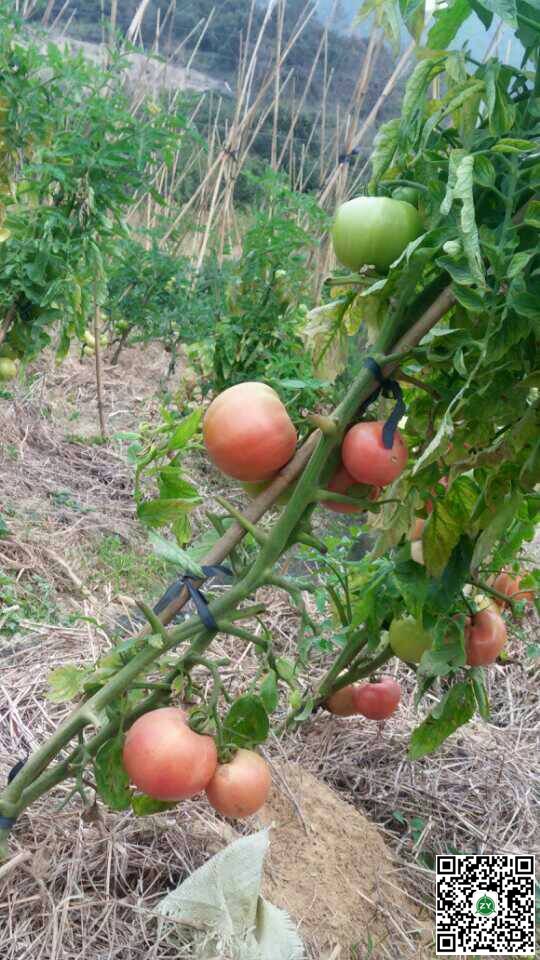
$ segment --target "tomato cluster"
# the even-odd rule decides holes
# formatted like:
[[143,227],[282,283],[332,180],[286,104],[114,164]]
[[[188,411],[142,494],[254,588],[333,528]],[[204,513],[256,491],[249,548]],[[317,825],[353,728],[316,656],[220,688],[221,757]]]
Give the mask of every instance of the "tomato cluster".
[[335,715],[344,716],[361,715],[369,719],[378,720],[386,719],[394,713],[400,701],[401,695],[401,688],[398,682],[389,677],[384,677],[362,684],[351,684],[341,688],[330,696],[326,702],[326,708]]
[[[284,406],[273,389],[259,382],[246,382],[227,389],[212,401],[205,415],[203,423],[203,438],[209,458],[225,474],[241,481],[249,496],[254,497],[263,491],[282,467],[291,459],[296,447],[297,433]],[[328,484],[328,491],[344,494],[354,499],[365,499],[365,492],[354,490],[358,484],[371,487],[368,497],[376,501],[381,487],[393,482],[405,468],[407,461],[407,447],[400,433],[396,430],[391,449],[386,448],[383,442],[383,421],[359,423],[351,427],[346,434],[341,449],[341,460]],[[336,512],[359,513],[364,507],[329,500],[324,502],[325,507]],[[294,485],[279,497],[279,502],[286,503],[294,491]]]
[[219,764],[215,741],[210,736],[198,734],[188,726],[186,713],[178,707],[164,707],[149,712],[137,719],[127,732],[123,750],[123,765],[132,783],[146,794],[158,800],[174,802],[189,798],[204,790],[211,805],[223,815],[238,818],[246,817],[256,812],[266,802],[271,786],[271,779],[268,767],[262,757],[250,750],[240,749],[230,762]]

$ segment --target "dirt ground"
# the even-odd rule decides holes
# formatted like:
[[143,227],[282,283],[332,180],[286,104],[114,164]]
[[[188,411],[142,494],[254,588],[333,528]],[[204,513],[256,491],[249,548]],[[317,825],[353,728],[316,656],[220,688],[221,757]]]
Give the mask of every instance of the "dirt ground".
[[[518,623],[512,623],[508,660],[488,671],[492,714],[488,723],[477,719],[453,736],[435,755],[412,764],[406,757],[410,732],[418,722],[411,677],[403,665],[391,664],[389,672],[399,676],[405,694],[398,713],[383,724],[320,715],[293,735],[269,742],[264,751],[274,770],[274,792],[261,817],[234,827],[220,819],[202,800],[188,801],[169,813],[142,819],[92,806],[82,814],[78,800],[65,805],[67,786],[30,809],[14,831],[11,862],[0,868],[0,956],[6,960],[175,960],[184,955],[158,932],[153,908],[162,896],[234,836],[273,823],[264,893],[296,920],[311,960],[428,960],[433,956],[433,863],[437,852],[534,852],[538,845],[538,799],[540,784],[538,661],[524,659],[525,644],[538,637],[538,620],[531,611]],[[11,535],[0,542],[0,691],[0,780],[23,754],[43,741],[68,709],[46,699],[47,674],[57,665],[92,660],[110,646],[109,627],[122,614],[129,614],[131,596],[159,596],[167,572],[154,563],[132,506],[133,468],[125,461],[126,441],[112,440],[106,447],[92,442],[97,432],[94,379],[92,365],[73,358],[60,368],[45,362],[0,405],[0,509]],[[158,387],[175,391],[165,378],[167,356],[158,348],[127,351],[117,368],[105,368],[106,417],[111,434],[129,430],[159,414]],[[283,594],[269,592],[271,627],[280,654],[291,652],[296,640],[297,615]],[[218,639],[215,650],[231,659],[227,669],[232,693],[256,671],[257,659],[234,641]],[[201,483],[218,488],[201,461],[193,466]]]

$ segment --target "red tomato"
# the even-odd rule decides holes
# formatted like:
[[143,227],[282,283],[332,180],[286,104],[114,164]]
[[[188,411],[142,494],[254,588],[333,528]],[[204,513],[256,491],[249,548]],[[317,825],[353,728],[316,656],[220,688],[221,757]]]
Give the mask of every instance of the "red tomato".
[[191,730],[186,722],[186,715],[181,709],[174,707],[165,707],[148,712],[135,721],[127,733],[123,750],[123,762],[130,779],[140,790],[157,799],[167,801],[177,801],[190,797],[204,789],[215,772],[217,764],[217,752],[213,739],[208,736],[200,735]]
[[[522,578],[523,577],[519,576],[514,578],[505,572],[501,572],[493,581],[493,588],[513,600],[520,601],[533,601],[535,597],[534,591],[519,590]],[[499,606],[503,608],[506,606],[505,602],[497,597],[493,597],[493,601]]]
[[244,382],[226,390],[213,400],[206,412],[203,422],[203,437],[209,457],[223,473],[242,481],[258,482],[268,479],[291,459],[295,450],[297,438],[296,430],[275,390],[259,382]]
[[355,687],[353,698],[357,708],[357,712],[370,719],[381,720],[390,716],[396,709],[399,703],[401,695],[401,687],[397,681],[389,677],[384,677],[378,680],[361,684]]
[[247,749],[239,749],[230,762],[218,765],[216,770],[206,789],[206,795],[212,807],[224,816],[239,818],[250,816],[262,807],[268,796],[271,785],[271,775],[267,764],[259,754]]
[[328,711],[337,716],[351,716],[358,714],[358,709],[355,702],[355,697],[354,693],[355,689],[354,685],[348,685],[333,693],[328,699],[325,704]]
[[[341,463],[337,468],[329,482],[327,488],[330,491],[346,495],[350,495],[354,497],[354,493],[349,494],[349,488],[358,483]],[[361,506],[357,506],[337,502],[328,500],[330,501],[323,501],[322,505],[328,509],[338,513],[353,514],[363,512],[365,508]],[[378,488],[374,488],[369,495],[369,500],[376,500],[380,492]]]
[[341,451],[344,465],[357,482],[378,486],[385,486],[395,480],[405,468],[407,461],[407,447],[399,431],[395,431],[393,447],[387,450],[383,444],[382,433],[384,425],[383,421],[371,422],[366,421],[355,425],[345,435]]
[[505,623],[499,614],[491,608],[486,608],[475,615],[465,628],[465,641],[467,656],[467,663],[471,666],[484,666],[493,663],[505,645],[507,634]]

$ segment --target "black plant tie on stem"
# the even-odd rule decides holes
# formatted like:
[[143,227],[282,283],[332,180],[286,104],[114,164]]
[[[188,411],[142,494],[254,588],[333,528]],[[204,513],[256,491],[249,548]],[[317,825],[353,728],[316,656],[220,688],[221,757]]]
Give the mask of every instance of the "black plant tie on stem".
[[350,164],[353,159],[360,154],[360,147],[354,147],[349,153],[345,153],[339,154],[338,159],[338,165],[345,163]]
[[378,388],[362,405],[359,412],[361,416],[367,409],[381,394],[385,397],[393,397],[396,402],[394,409],[384,424],[382,435],[384,448],[389,449],[393,447],[395,432],[399,422],[406,412],[406,407],[400,385],[396,380],[385,378],[379,365],[373,358],[369,357],[363,362],[378,382]]
[[[8,774],[7,782],[8,786],[15,778],[22,769],[27,761],[28,757],[23,760],[19,760],[11,769]],[[0,816],[0,829],[10,830],[16,824],[16,818],[12,817]]]
[[4,829],[5,830],[10,830],[16,824],[16,819],[2,816],[0,816],[0,830]]
[[[168,606],[171,601],[177,597],[185,585],[203,624],[210,630],[217,630],[217,624],[209,608],[207,600],[203,593],[192,582],[202,579],[195,574],[188,574],[183,576],[173,583],[154,607],[153,612],[157,615]],[[206,579],[221,574],[230,577],[234,576],[232,570],[224,565],[207,565],[200,567]]]

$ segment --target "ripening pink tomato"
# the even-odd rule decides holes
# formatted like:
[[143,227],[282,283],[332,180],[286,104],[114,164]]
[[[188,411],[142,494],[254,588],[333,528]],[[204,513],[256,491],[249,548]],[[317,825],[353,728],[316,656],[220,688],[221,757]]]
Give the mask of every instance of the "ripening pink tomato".
[[224,816],[235,818],[247,817],[258,811],[266,801],[271,787],[271,776],[268,766],[263,758],[252,750],[239,749],[231,761],[218,766],[206,789],[206,794],[211,806]]
[[127,732],[123,750],[123,763],[132,783],[149,796],[165,801],[176,801],[190,797],[205,789],[217,767],[217,753],[214,741],[210,736],[196,734],[187,724],[185,712],[175,707],[164,707],[148,712],[136,720]]
[[367,718],[375,720],[387,719],[396,709],[401,697],[401,688],[399,683],[391,677],[382,677],[381,679],[361,684],[355,687],[353,698],[358,712]]
[[408,454],[407,447],[400,433],[396,429],[392,449],[385,448],[382,437],[384,422],[380,421],[372,422],[367,421],[353,425],[345,436],[341,449],[343,463],[349,473],[357,482],[382,487],[391,483],[405,470]]
[[475,614],[465,628],[465,643],[468,666],[485,666],[495,662],[505,644],[507,636],[506,626],[501,616],[492,608],[487,608]]
[[296,430],[285,408],[276,392],[267,385],[257,382],[244,382],[229,388],[214,399],[206,412],[203,422],[203,437],[208,455],[214,464],[225,474],[241,481],[260,482],[269,478],[289,461],[294,453],[297,440]]
[[[355,494],[349,492],[350,488],[356,485],[357,481],[352,477],[342,463],[337,468],[327,485],[327,489],[333,492],[355,497]],[[362,506],[355,506],[351,504],[346,504],[329,500],[322,502],[324,507],[334,512],[349,514],[354,514],[362,512],[366,509]],[[369,499],[374,501],[378,498],[380,491],[378,488],[373,488],[369,495]]]
[[[517,601],[533,601],[535,597],[534,591],[520,590],[520,586],[522,578],[521,576],[513,577],[505,572],[501,572],[493,581],[493,588],[508,597],[509,599]],[[493,597],[494,603],[503,608],[508,605],[504,601],[497,597]]]

